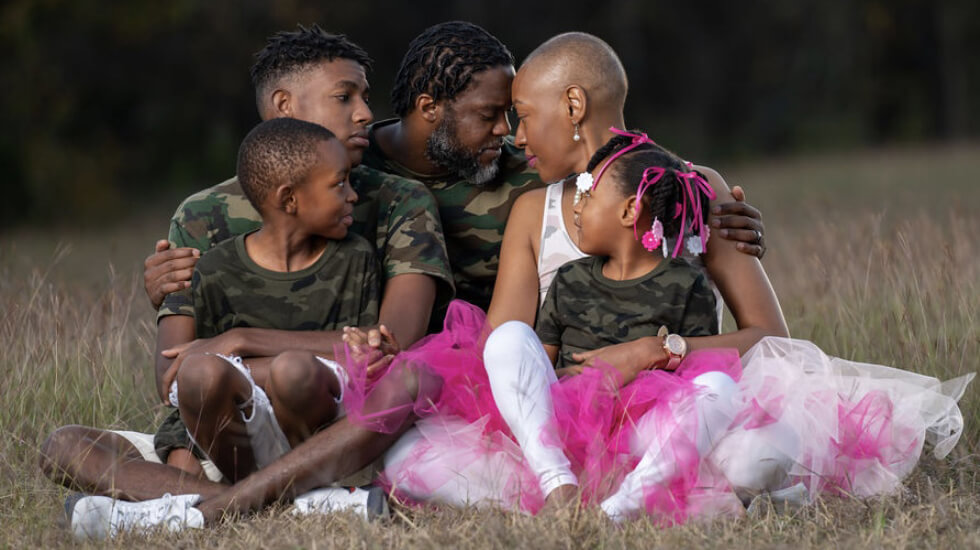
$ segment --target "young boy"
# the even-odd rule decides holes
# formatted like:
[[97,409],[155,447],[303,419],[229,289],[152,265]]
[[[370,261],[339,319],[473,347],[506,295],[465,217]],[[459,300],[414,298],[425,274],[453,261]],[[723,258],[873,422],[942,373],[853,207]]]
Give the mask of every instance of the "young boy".
[[[202,256],[195,269],[192,285],[196,338],[210,338],[237,327],[250,327],[305,331],[337,330],[347,325],[366,326],[377,324],[379,295],[378,267],[375,253],[365,238],[348,233],[357,196],[349,184],[350,160],[343,146],[330,131],[316,124],[287,118],[264,121],[249,133],[239,149],[238,177],[246,196],[262,217],[261,228],[221,243]],[[226,478],[234,482],[269,463],[342,414],[339,407],[345,373],[338,364],[308,352],[290,351],[275,356],[268,365],[245,366],[241,358],[214,354],[194,354],[172,365],[163,378],[195,442],[206,452]]]

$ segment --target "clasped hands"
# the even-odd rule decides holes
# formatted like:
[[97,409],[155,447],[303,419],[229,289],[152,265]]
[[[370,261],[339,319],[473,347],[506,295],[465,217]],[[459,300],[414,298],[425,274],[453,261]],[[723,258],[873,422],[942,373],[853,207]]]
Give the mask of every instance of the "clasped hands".
[[386,370],[394,358],[402,350],[395,337],[384,324],[377,328],[365,329],[347,326],[343,328],[343,334],[342,338],[348,348],[350,356],[356,363],[366,363],[367,378],[371,380]]
[[663,337],[651,336],[628,342],[607,346],[593,350],[573,354],[572,358],[578,364],[560,369],[556,373],[559,377],[580,374],[585,367],[593,367],[599,364],[608,364],[617,370],[621,376],[620,382],[623,386],[634,380],[641,371],[657,368],[663,368],[667,365],[669,358],[663,346]]

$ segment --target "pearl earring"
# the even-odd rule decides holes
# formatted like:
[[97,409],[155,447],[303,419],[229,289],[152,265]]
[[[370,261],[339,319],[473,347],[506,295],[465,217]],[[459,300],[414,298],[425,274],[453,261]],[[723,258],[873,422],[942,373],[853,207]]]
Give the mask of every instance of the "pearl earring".
[[579,133],[579,124],[575,122],[575,131],[573,137],[573,141],[578,142],[582,139]]

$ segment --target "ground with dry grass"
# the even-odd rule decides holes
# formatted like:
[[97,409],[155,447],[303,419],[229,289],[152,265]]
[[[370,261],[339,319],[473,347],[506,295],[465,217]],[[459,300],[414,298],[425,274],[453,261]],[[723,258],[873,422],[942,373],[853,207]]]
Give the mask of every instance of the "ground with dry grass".
[[[813,340],[829,353],[850,359],[891,365],[945,378],[980,370],[980,244],[980,148],[975,146],[880,151],[719,167],[731,183],[746,186],[750,201],[764,211],[770,249],[764,261],[794,336]],[[69,423],[151,430],[164,412],[154,397],[151,361],[154,316],[141,290],[140,265],[153,241],[165,232],[169,203],[114,227],[89,230],[24,229],[0,235],[0,373],[4,373],[0,393],[0,471],[0,547],[49,547],[72,543],[61,523],[64,490],[44,480],[36,466],[38,445],[53,428]],[[980,548],[980,383],[973,383],[961,402],[967,429],[957,448],[945,460],[924,457],[901,494],[869,501],[827,499],[791,515],[763,514],[759,517],[663,529],[642,521],[614,528],[591,510],[563,511],[539,518],[488,510],[399,510],[390,521],[370,525],[346,516],[294,520],[276,510],[200,532],[117,540],[120,545],[239,548],[259,546],[328,548],[399,547],[474,547],[478,548],[838,546]]]

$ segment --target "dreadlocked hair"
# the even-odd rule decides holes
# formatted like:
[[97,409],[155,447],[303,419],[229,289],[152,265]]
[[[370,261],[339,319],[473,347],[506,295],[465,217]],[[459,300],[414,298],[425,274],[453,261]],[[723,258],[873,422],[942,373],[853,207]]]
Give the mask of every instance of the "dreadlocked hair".
[[[652,167],[664,168],[665,172],[661,179],[644,193],[641,199],[643,212],[648,213],[650,221],[655,217],[663,223],[664,235],[672,239],[682,233],[681,219],[675,216],[676,204],[683,202],[683,184],[677,176],[678,172],[687,172],[691,170],[682,159],[667,149],[655,143],[644,143],[616,159],[609,169],[607,176],[611,176],[620,192],[627,197],[636,193],[646,170]],[[592,172],[604,159],[633,142],[633,137],[616,135],[593,154],[586,171]],[[701,195],[702,204],[708,205],[710,199],[699,187],[694,191]],[[707,223],[708,208],[703,208],[701,223]],[[639,135],[639,131],[633,130],[629,132]],[[683,233],[690,232],[684,228]]]
[[404,117],[413,109],[415,98],[424,93],[429,95],[435,100],[452,100],[468,86],[476,73],[492,67],[514,65],[513,55],[498,39],[479,26],[464,21],[451,21],[429,27],[411,42],[396,75],[391,95],[393,109],[399,117]]
[[328,33],[315,24],[309,29],[299,24],[297,31],[280,31],[269,38],[264,48],[255,54],[255,62],[250,71],[252,81],[258,96],[268,86],[295,72],[306,70],[318,63],[338,59],[347,59],[353,61],[370,71],[373,61],[362,48],[347,39],[345,35]]

